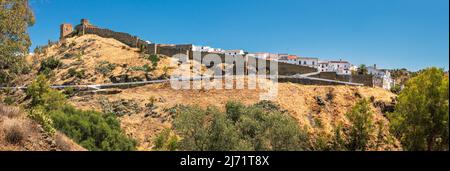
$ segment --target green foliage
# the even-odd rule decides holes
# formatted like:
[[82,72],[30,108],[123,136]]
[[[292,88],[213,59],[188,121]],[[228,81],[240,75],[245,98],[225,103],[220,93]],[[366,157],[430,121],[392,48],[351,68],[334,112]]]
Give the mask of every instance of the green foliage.
[[173,151],[177,150],[179,141],[178,137],[169,129],[164,129],[154,140],[154,149],[160,151]]
[[96,71],[99,73],[104,75],[105,76],[110,74],[116,67],[116,65],[111,63],[107,61],[103,61],[99,63],[96,67]]
[[401,86],[400,85],[396,85],[390,88],[392,89],[390,90],[392,93],[399,94],[401,91]]
[[70,68],[68,71],[68,75],[71,77],[75,77],[81,79],[85,77],[85,70],[83,69],[78,71],[74,68]]
[[35,107],[30,111],[28,116],[32,119],[39,123],[47,134],[51,135],[51,136],[55,134],[56,130],[53,125],[53,121],[49,115],[46,112],[43,107]]
[[74,87],[68,87],[64,88],[64,89],[63,93],[68,97],[73,97],[76,93],[76,91]]
[[448,76],[444,76],[444,73],[442,69],[430,68],[420,72],[421,73],[412,78],[406,83],[405,87],[401,92],[398,98],[398,104],[396,105],[395,112],[388,115],[391,121],[391,127],[392,131],[401,142],[405,149],[416,151],[428,150],[432,151],[437,150],[448,150],[449,144],[449,124],[448,120],[449,116],[449,81]]
[[233,122],[237,122],[241,116],[242,112],[243,114],[244,105],[241,103],[234,101],[229,101],[226,105],[226,112],[228,115],[229,119],[233,121]]
[[152,67],[155,68],[157,67],[155,66],[157,66],[160,59],[159,58],[157,55],[152,55],[148,56],[145,56],[144,58],[152,62]]
[[31,101],[30,105],[31,109],[29,114],[30,118],[35,120],[42,125],[45,131],[52,135],[54,134],[55,128],[61,131],[84,147],[90,150],[106,150],[110,151],[125,150],[134,150],[135,148],[136,142],[123,133],[118,120],[113,114],[105,114],[93,111],[86,111],[78,110],[67,104],[65,96],[61,92],[51,89],[45,76],[39,75],[37,79],[31,83],[26,92]]
[[61,66],[62,64],[59,59],[58,59],[54,57],[49,57],[51,58],[44,59],[41,63],[39,71],[40,74],[43,74],[47,76],[51,75],[51,72],[55,69]]
[[29,4],[28,5],[28,0],[2,0],[0,3],[0,58],[0,85],[14,85],[13,80],[21,74],[26,73],[29,69],[24,60],[24,56],[28,54],[31,41],[27,29],[34,24],[34,16]]
[[367,75],[368,74],[368,70],[366,65],[365,64],[361,64],[358,68],[357,73],[359,75]]
[[306,133],[298,127],[297,121],[289,116],[276,105],[269,101],[265,101],[251,106],[246,106],[238,102],[228,102],[226,106],[226,114],[211,106],[204,110],[196,106],[178,106],[174,109],[169,111],[176,112],[177,116],[174,120],[174,128],[177,134],[182,137],[179,143],[180,150],[186,150],[203,151],[207,150],[216,151],[253,150],[259,151],[270,150],[274,150],[278,151],[285,150],[303,150],[307,147],[303,144],[306,142]]
[[363,151],[367,150],[368,146],[368,142],[371,134],[375,131],[374,128],[375,125],[373,119],[373,114],[370,108],[370,103],[366,100],[360,100],[346,115],[346,116],[352,125],[351,129],[348,132],[348,138],[347,149],[353,151]]
[[5,103],[7,105],[13,105],[16,101],[17,100],[12,97],[8,96],[3,99],[3,103]]
[[50,86],[47,79],[44,75],[40,74],[27,88],[26,93],[28,98],[31,98],[31,103],[29,104],[33,107],[36,106],[40,104],[45,104],[45,102],[42,96],[50,91],[51,91]]
[[119,122],[113,114],[105,114],[93,111],[85,111],[79,110],[67,105],[62,108],[63,109],[50,111],[50,115],[54,122],[55,128],[61,131],[87,149],[94,151],[124,151],[135,150],[136,142],[123,133],[121,130]]

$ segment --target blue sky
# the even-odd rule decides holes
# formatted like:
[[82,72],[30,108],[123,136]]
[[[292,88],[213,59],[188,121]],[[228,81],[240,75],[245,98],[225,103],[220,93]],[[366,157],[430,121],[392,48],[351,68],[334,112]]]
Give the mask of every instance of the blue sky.
[[444,67],[447,71],[449,67],[449,0],[444,0],[29,0],[35,13],[37,23],[29,29],[34,46],[46,44],[48,40],[57,40],[59,35],[59,24],[64,23],[78,24],[81,18],[87,18],[95,25],[117,31],[126,32],[157,43],[191,43],[201,45],[207,45],[227,49],[244,49],[250,52],[266,52],[295,54],[301,56],[318,57],[322,59],[341,59],[350,61],[355,64],[377,65],[384,68],[407,68],[411,70],[416,70],[431,66]]

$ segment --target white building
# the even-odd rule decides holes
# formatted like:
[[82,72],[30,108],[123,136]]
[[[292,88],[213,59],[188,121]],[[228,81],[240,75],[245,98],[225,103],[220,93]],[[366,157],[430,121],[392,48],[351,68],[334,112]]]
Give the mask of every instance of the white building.
[[348,61],[344,61],[340,60],[338,61],[318,61],[318,70],[321,72],[335,72],[339,75],[351,75],[351,68],[352,66]]
[[243,55],[241,56],[245,55],[245,54],[244,50],[226,50],[224,51],[225,55],[230,56],[234,56]]
[[263,52],[259,52],[255,53],[251,53],[247,54],[247,56],[257,58],[259,59],[274,60],[278,59],[278,55],[276,54],[269,53]]
[[277,61],[284,63],[286,63],[298,65],[298,56],[294,55],[284,54],[278,54],[278,57]]
[[306,66],[314,68],[319,68],[319,60],[318,58],[304,57],[301,57],[297,58],[297,64],[299,65]]
[[209,46],[202,46],[192,45],[192,51],[201,52],[217,53],[224,53],[224,50],[223,50],[219,48],[213,48]]
[[385,89],[390,90],[393,85],[394,87],[394,81],[391,77],[391,74],[389,70],[382,69],[378,69],[376,65],[372,66],[367,67],[368,74],[372,75],[376,78],[374,84]]

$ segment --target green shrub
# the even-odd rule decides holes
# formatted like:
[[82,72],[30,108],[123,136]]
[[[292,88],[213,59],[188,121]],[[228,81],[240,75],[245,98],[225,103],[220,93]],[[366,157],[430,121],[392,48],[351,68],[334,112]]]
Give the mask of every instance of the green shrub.
[[164,129],[154,140],[154,150],[174,151],[177,150],[178,146],[179,139],[178,138],[170,129]]
[[96,71],[101,74],[105,76],[110,74],[116,67],[116,65],[111,63],[107,61],[103,61],[99,63],[96,67]]
[[64,88],[64,89],[63,93],[68,97],[73,97],[76,93],[76,91],[74,87],[68,87]]
[[114,115],[110,114],[105,114],[93,111],[82,111],[66,105],[60,110],[49,111],[54,122],[55,128],[61,131],[87,149],[94,151],[124,151],[135,150],[136,142],[123,133],[120,127],[120,123]]
[[78,71],[75,69],[74,68],[70,68],[68,71],[68,75],[71,77],[75,77],[81,79],[85,77],[85,70],[83,69]]
[[157,68],[155,67],[157,66],[159,61],[160,61],[159,57],[156,55],[152,55],[148,56],[145,56],[144,58],[150,61],[151,61],[152,65],[153,68]]
[[43,99],[43,95],[47,93],[51,90],[47,78],[43,75],[41,74],[27,87],[26,92],[27,98],[31,98],[31,103],[29,104],[33,107],[41,104],[45,104],[45,102]]
[[53,121],[51,118],[44,109],[43,107],[36,107],[29,112],[29,117],[39,123],[42,127],[45,132],[50,135],[54,135],[56,131],[53,125]]
[[360,100],[346,115],[346,116],[352,125],[351,129],[347,132],[348,140],[347,149],[353,151],[364,151],[368,149],[368,144],[371,134],[376,130],[374,129],[375,125],[373,119],[373,114],[370,108],[368,100]]
[[42,61],[41,62],[41,67],[40,65],[39,73],[49,76],[53,70],[61,66],[62,64],[59,59],[56,59],[55,57],[52,57],[45,59]]
[[438,150],[449,150],[449,78],[444,73],[443,69],[431,68],[425,70],[418,72],[416,76],[412,78],[406,83],[405,87],[400,93],[398,97],[398,104],[396,105],[394,113],[388,115],[391,125],[391,129],[394,135],[399,139],[406,150],[420,151],[425,150],[433,151]]
[[390,91],[393,93],[398,94],[400,94],[401,90],[401,86],[400,85],[396,85],[392,87],[391,87]]
[[307,137],[305,131],[299,128],[297,121],[289,116],[276,105],[269,101],[264,101],[251,106],[246,106],[238,102],[228,102],[226,106],[226,113],[220,112],[216,107],[209,107],[205,110],[195,106],[183,106],[179,105],[174,109],[167,110],[176,113],[174,121],[174,129],[178,135],[182,138],[179,142],[179,150],[186,150],[202,151],[207,150],[215,151],[252,150],[260,151],[269,150],[274,150],[278,151],[285,150],[306,150],[305,142]]
[[8,96],[4,98],[3,101],[6,105],[13,105],[16,101],[17,100],[12,97]]
[[50,89],[48,82],[45,76],[41,75],[27,88],[27,95],[31,100],[29,117],[36,121],[43,126],[44,130],[52,136],[55,132],[55,128],[64,133],[82,146],[90,150],[106,150],[110,151],[125,150],[134,150],[135,148],[136,142],[123,133],[120,127],[120,124],[116,117],[112,114],[104,114],[99,112],[78,110],[66,103],[66,98],[61,92]]

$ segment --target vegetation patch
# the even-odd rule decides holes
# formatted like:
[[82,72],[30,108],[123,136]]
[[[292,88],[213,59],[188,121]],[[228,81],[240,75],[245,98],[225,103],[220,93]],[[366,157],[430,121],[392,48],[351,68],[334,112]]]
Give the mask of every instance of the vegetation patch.
[[123,133],[120,127],[120,124],[115,115],[108,113],[104,113],[93,111],[85,111],[76,109],[72,106],[66,103],[66,98],[61,92],[50,89],[49,84],[45,76],[41,75],[27,88],[27,97],[31,99],[29,107],[30,109],[29,116],[43,126],[44,130],[49,134],[53,136],[56,129],[62,132],[82,146],[90,150],[101,151],[118,151],[135,150],[136,142]]
[[109,75],[116,67],[116,65],[111,63],[107,61],[103,61],[99,63],[96,67],[96,71],[101,74],[105,76]]

